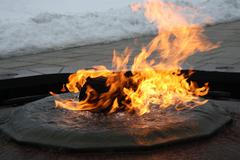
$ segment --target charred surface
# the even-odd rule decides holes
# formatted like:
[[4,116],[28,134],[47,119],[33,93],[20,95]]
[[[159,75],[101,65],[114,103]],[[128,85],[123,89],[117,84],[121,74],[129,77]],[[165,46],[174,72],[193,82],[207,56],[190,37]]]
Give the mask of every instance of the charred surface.
[[[85,84],[81,88],[79,87],[80,92],[79,95],[79,101],[82,101],[87,100],[85,101],[88,103],[93,104],[97,103],[100,99],[103,93],[107,93],[109,91],[110,87],[111,86],[107,85],[107,79],[106,77],[102,77],[92,78],[88,77]],[[123,92],[123,87],[126,88],[136,90],[137,88],[137,84],[133,82],[131,78],[133,74],[132,73],[131,71],[126,71],[128,72],[123,73],[127,80],[123,86],[118,88],[117,89],[112,95],[111,97],[111,101],[107,107],[101,107],[95,108],[88,111],[95,112],[107,113],[111,110],[115,99],[117,99],[118,103],[120,106],[117,111],[122,111],[127,110],[126,105],[131,103],[130,102],[130,101],[126,99],[126,95]],[[87,95],[86,90],[87,92],[87,88],[91,88],[93,91],[89,93],[88,94],[90,94],[89,98],[86,100]],[[134,111],[129,111],[132,112]]]

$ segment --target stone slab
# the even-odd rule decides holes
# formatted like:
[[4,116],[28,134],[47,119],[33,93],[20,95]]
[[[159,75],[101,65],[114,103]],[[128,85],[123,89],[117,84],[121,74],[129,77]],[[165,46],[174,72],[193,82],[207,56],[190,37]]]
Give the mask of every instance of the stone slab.
[[[210,100],[204,105],[191,110],[177,111],[173,109],[162,111],[153,106],[151,114],[146,114],[140,117],[136,115],[131,115],[127,113],[121,113],[109,115],[105,115],[87,112],[72,111],[56,108],[55,109],[53,97],[49,97],[12,109],[6,109],[1,111],[0,116],[0,130],[19,143],[25,143],[43,146],[50,146],[70,149],[81,150],[134,149],[154,147],[211,135],[218,129],[231,120],[230,116],[223,109],[227,103],[223,103],[223,107],[220,101],[216,101]],[[65,94],[64,97],[69,97],[69,94]]]

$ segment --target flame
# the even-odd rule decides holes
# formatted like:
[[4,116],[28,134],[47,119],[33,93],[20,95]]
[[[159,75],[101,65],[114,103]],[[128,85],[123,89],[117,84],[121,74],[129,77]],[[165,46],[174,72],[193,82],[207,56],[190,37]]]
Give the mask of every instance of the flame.
[[71,110],[85,110],[96,111],[108,109],[108,113],[113,113],[122,110],[130,112],[134,112],[140,115],[150,112],[152,104],[158,105],[161,110],[173,106],[178,110],[186,108],[192,108],[203,104],[207,101],[200,98],[208,93],[209,88],[207,83],[202,87],[199,88],[196,83],[187,81],[191,73],[187,74],[181,73],[181,66],[187,58],[197,52],[205,52],[218,47],[218,44],[211,43],[203,33],[204,31],[202,26],[192,23],[182,15],[183,8],[177,6],[172,3],[167,3],[157,0],[149,0],[141,4],[132,5],[131,8],[136,11],[142,8],[147,19],[152,23],[156,24],[158,32],[157,36],[146,46],[142,48],[141,52],[135,57],[131,69],[131,75],[126,76],[128,69],[128,64],[132,51],[128,48],[121,54],[113,51],[112,70],[108,69],[104,66],[97,66],[89,70],[79,70],[69,77],[69,83],[65,84],[69,91],[75,93],[81,92],[89,78],[95,79],[100,77],[105,80],[105,87],[108,88],[107,92],[99,93],[90,85],[85,86],[86,92],[86,98],[80,101],[72,100],[63,100],[56,96],[56,106]]
[[136,12],[140,10],[141,8],[141,4],[139,3],[134,3],[130,5],[131,8],[133,12]]

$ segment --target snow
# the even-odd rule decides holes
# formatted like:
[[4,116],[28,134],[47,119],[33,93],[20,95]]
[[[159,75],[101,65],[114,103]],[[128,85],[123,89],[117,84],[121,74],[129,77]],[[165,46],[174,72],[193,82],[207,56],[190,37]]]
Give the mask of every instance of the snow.
[[[57,49],[80,46],[98,43],[106,43],[127,38],[132,38],[156,33],[156,28],[145,19],[142,12],[133,13],[130,8],[129,5],[135,2],[140,2],[143,0],[60,0],[0,0],[0,58],[2,58],[17,55],[41,53],[42,52],[51,49]],[[208,16],[212,17],[213,23],[227,22],[240,19],[240,0],[168,0],[182,6],[189,6],[195,8],[199,11],[195,20],[199,23],[203,23],[203,18]],[[193,13],[185,13],[190,15]]]

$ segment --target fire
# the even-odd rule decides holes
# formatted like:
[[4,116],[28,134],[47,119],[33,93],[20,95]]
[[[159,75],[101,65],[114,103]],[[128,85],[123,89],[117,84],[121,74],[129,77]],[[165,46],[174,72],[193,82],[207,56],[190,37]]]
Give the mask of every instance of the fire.
[[136,11],[140,10],[141,6],[141,4],[139,3],[134,3],[130,6],[133,12],[138,12]]
[[[71,110],[92,111],[101,111],[105,110],[109,113],[113,113],[122,110],[130,112],[134,112],[140,115],[150,112],[152,106],[159,106],[160,109],[165,109],[174,105],[176,109],[192,108],[207,103],[200,98],[208,93],[209,88],[207,83],[202,87],[199,88],[194,82],[187,81],[191,73],[187,74],[181,73],[181,66],[187,58],[197,52],[205,52],[218,47],[218,44],[211,43],[203,33],[204,29],[199,25],[192,23],[182,15],[183,8],[177,6],[172,3],[167,3],[157,0],[149,0],[141,4],[136,4],[131,7],[135,11],[139,10],[140,8],[144,10],[145,16],[150,22],[156,24],[158,32],[157,36],[146,46],[142,48],[141,52],[134,58],[134,62],[131,66],[131,71],[128,71],[128,64],[131,53],[131,50],[127,48],[121,55],[115,51],[113,52],[112,69],[110,70],[103,66],[98,66],[88,70],[79,70],[69,77],[69,83],[65,84],[69,91],[75,93],[81,92],[82,89],[85,89],[85,99],[79,101],[73,100],[63,100],[56,96],[56,106]],[[97,89],[90,85],[86,85],[90,79],[95,80],[100,79],[103,83],[106,91],[99,93]]]

